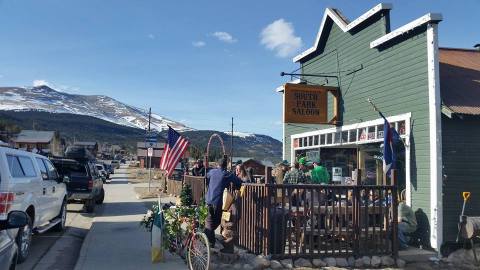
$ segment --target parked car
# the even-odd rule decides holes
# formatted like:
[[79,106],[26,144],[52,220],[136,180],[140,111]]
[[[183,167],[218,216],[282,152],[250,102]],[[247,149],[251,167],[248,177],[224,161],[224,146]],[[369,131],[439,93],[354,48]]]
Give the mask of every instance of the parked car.
[[8,215],[13,211],[22,211],[26,213],[28,221],[26,226],[16,230],[15,239],[18,245],[18,262],[22,262],[26,260],[29,254],[32,233],[42,233],[52,228],[56,230],[61,231],[65,229],[66,215],[66,187],[64,183],[64,179],[60,177],[55,168],[52,164],[46,157],[28,152],[0,146],[0,221],[8,220]]
[[54,165],[62,176],[68,179],[67,186],[67,203],[83,203],[86,211],[90,213],[95,211],[95,205],[103,203],[105,193],[103,187],[103,181],[101,177],[98,173],[94,162],[87,159],[54,158],[52,161]]
[[107,171],[109,175],[109,177],[110,179],[110,175],[113,174],[114,174],[114,169],[112,165],[110,164],[106,164],[105,162],[104,166]]
[[120,164],[118,160],[113,160],[111,161],[111,165],[112,165],[114,169],[118,169],[120,166]]
[[28,217],[26,213],[21,211],[12,211],[8,213],[7,219],[0,221],[0,269],[5,269],[14,270],[16,269],[18,253],[18,248],[15,240],[15,236],[12,229],[17,229],[24,227],[28,224]]
[[95,164],[96,168],[102,179],[103,183],[106,183],[106,181],[109,177],[109,174],[105,168],[103,164],[99,163]]

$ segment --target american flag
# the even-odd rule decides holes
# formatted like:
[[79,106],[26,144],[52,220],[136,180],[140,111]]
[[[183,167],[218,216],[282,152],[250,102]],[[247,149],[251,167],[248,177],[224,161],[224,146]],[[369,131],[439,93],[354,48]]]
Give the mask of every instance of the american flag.
[[169,126],[168,137],[168,141],[161,157],[160,164],[160,170],[166,170],[167,176],[171,176],[180,158],[184,154],[190,142],[180,135],[180,134],[170,127]]

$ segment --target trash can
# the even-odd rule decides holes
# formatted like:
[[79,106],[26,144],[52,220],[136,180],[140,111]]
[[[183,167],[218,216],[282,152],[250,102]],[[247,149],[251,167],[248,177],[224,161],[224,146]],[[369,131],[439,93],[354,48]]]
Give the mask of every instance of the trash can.
[[286,231],[288,219],[288,209],[281,208],[277,208],[270,211],[270,219],[269,242],[269,254],[284,254],[285,250],[286,238],[287,233]]

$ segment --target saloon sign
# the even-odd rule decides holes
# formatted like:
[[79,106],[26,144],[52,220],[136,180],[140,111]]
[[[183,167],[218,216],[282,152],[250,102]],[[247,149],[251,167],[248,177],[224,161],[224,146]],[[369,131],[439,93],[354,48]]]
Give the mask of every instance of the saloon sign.
[[[284,88],[285,92],[284,122],[289,123],[327,124],[332,124],[332,121],[336,120],[337,103],[336,92],[337,88],[302,84],[291,84],[287,83]],[[328,114],[327,112],[328,98],[327,93],[331,91],[334,95],[334,119],[327,121]]]

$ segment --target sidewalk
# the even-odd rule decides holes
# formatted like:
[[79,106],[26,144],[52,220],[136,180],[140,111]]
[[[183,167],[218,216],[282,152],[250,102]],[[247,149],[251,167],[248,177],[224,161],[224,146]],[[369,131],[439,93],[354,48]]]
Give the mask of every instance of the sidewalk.
[[[187,269],[186,264],[177,256],[167,256],[166,263],[152,264],[150,254],[150,234],[138,225],[146,211],[147,203],[137,200],[131,184],[130,185],[126,179],[116,178],[109,184],[104,185],[106,195],[104,204],[96,208],[96,216],[93,221],[92,226],[84,242],[75,268],[76,270],[101,269],[151,269],[174,270]],[[124,174],[127,170],[118,170]]]

